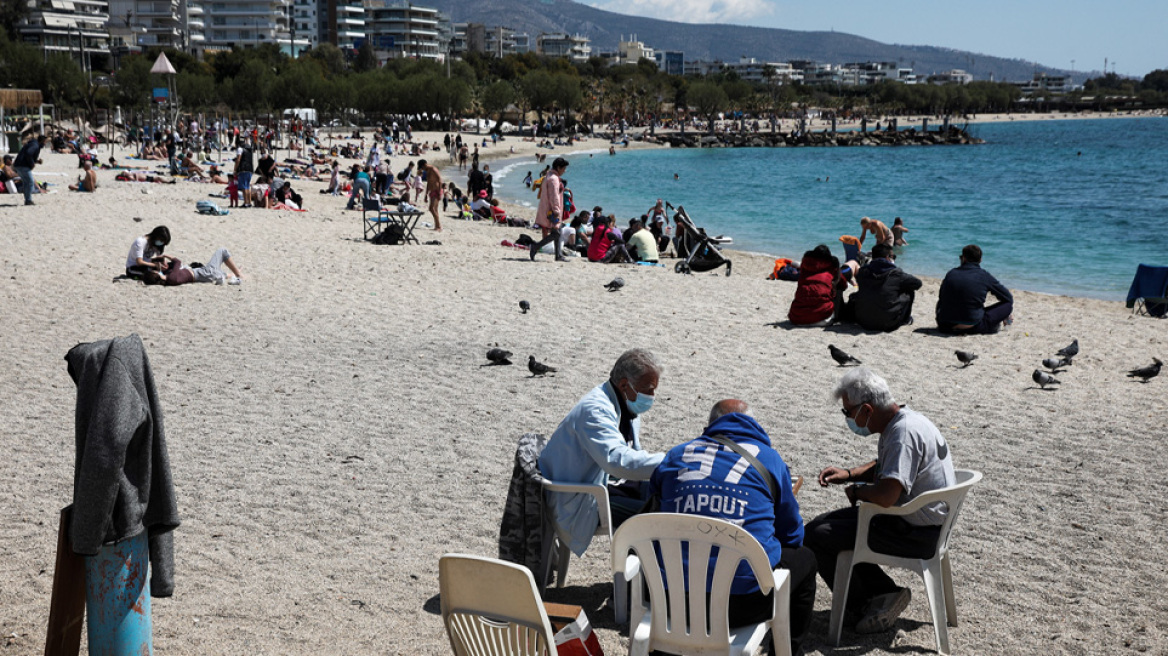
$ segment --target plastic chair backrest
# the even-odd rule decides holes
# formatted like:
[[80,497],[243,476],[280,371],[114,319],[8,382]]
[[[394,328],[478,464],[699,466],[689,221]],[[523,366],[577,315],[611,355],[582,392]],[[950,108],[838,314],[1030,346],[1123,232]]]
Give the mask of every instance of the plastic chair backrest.
[[[757,540],[747,531],[726,521],[695,515],[668,513],[647,513],[630,518],[620,527],[613,538],[614,569],[623,568],[624,556],[633,551],[641,563],[641,573],[647,584],[651,601],[651,632],[654,648],[675,653],[724,653],[730,643],[728,620],[728,602],[733,579],[740,562],[746,560],[750,565],[764,595],[774,588],[774,575],[767,555]],[[711,550],[714,546],[719,549],[708,596],[709,605],[707,622],[707,591],[703,582],[708,581]],[[688,544],[688,564],[682,564],[682,544]]]
[[490,558],[460,554],[445,554],[439,561],[439,578],[441,615],[456,656],[557,655],[552,628],[530,571],[522,566]]
[[941,502],[946,503],[947,509],[946,518],[941,526],[935,557],[940,557],[947,553],[950,534],[966,497],[971,488],[982,479],[983,473],[971,470],[955,470],[955,484],[949,487],[922,494],[903,506],[895,506],[886,509],[874,504],[861,504],[860,523],[856,544],[857,560],[861,560],[860,554],[874,553],[868,547],[867,533],[870,525],[869,521],[872,516],[884,514],[906,515],[911,514],[926,506]]

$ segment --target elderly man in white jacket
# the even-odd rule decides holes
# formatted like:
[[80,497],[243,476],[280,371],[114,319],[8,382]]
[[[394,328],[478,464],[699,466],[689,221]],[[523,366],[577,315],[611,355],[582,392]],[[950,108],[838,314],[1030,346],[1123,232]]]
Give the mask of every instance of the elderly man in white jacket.
[[[662,367],[648,350],[633,349],[621,354],[611,372],[609,380],[587,393],[568,414],[552,435],[539,460],[540,473],[546,478],[558,482],[609,485],[614,528],[643,508],[647,499],[641,493],[627,485],[615,486],[608,479],[647,481],[663,457],[663,453],[650,453],[642,450],[639,439],[640,417],[652,406]],[[586,551],[599,523],[599,515],[593,496],[575,493],[554,493],[552,500],[556,522],[567,535],[569,548],[579,557]]]

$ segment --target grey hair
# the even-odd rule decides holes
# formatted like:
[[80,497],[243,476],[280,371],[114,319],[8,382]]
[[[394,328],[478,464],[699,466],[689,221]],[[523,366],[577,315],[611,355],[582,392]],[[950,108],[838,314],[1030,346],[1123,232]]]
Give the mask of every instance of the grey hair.
[[654,355],[646,349],[635,348],[626,351],[618,358],[610,373],[610,381],[614,384],[623,378],[631,380],[637,380],[651,371],[659,376],[663,373],[663,368]]
[[[731,400],[724,400],[717,403],[713,406],[709,414],[707,426],[724,416],[735,412],[754,417],[747,403],[743,401]],[[732,410],[731,408],[737,407],[740,403],[743,410]]]
[[841,378],[833,393],[835,399],[845,399],[851,406],[869,404],[878,409],[887,409],[896,404],[886,381],[881,377],[865,367],[860,367],[851,370]]

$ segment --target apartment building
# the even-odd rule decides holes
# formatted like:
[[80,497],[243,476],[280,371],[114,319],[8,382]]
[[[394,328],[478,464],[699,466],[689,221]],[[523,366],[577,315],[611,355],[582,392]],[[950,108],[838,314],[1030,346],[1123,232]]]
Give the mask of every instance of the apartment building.
[[575,62],[586,62],[593,52],[588,38],[580,35],[569,35],[565,33],[556,33],[552,34],[544,33],[537,36],[537,53],[551,57],[565,57]]
[[93,70],[95,58],[100,69],[110,54],[111,37],[108,28],[110,7],[108,0],[29,0],[30,12],[17,25],[17,32],[24,43],[42,48],[46,55],[61,53],[70,55],[87,71]]
[[204,0],[203,7],[205,14],[205,50],[229,50],[234,47],[253,48],[266,43],[274,44],[284,52],[290,54],[294,51],[298,54],[310,47],[309,30],[302,34],[298,30],[294,41],[291,32],[293,13],[293,0]]
[[319,23],[318,38],[320,42],[330,43],[344,50],[356,50],[362,39],[366,38],[366,10],[362,0],[319,0],[320,7],[318,11]]
[[115,49],[137,50],[150,47],[172,48],[196,54],[203,49],[205,42],[205,12],[199,0],[109,0],[109,19],[108,28]]
[[392,0],[365,0],[366,29],[375,49],[389,58],[405,58],[428,59],[443,61],[447,55],[453,31],[447,19],[435,9]]

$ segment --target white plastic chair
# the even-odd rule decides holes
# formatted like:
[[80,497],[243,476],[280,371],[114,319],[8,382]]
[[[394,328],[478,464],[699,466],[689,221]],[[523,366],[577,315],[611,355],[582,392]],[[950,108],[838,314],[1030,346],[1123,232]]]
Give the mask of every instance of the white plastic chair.
[[[854,551],[841,551],[837,558],[832,607],[828,635],[833,645],[839,646],[843,617],[853,566],[859,563],[868,563],[911,570],[923,579],[930,604],[939,653],[950,654],[947,626],[957,626],[957,615],[948,544],[952,529],[968,492],[984,476],[980,472],[969,470],[955,470],[955,486],[922,494],[905,505],[885,508],[873,503],[859,502],[858,527]],[[944,501],[948,508],[947,516],[941,527],[936,551],[933,558],[926,560],[893,556],[874,552],[868,546],[868,533],[871,520],[878,515],[910,515],[925,506]]]
[[[613,572],[623,574],[632,583],[629,656],[646,656],[652,650],[662,650],[668,653],[699,656],[726,655],[749,656],[759,647],[768,631],[772,633],[776,654],[786,656],[790,655],[790,577],[785,569],[772,570],[766,552],[752,535],[740,527],[725,521],[694,515],[667,513],[651,513],[636,516],[626,521],[615,534],[613,548]],[[763,595],[775,590],[772,620],[730,630],[728,618],[729,595],[735,572],[743,559],[751,565]],[[718,554],[709,593],[708,623],[707,618],[707,590],[701,582],[707,581],[711,549],[717,546]],[[682,564],[682,544],[688,544],[688,568]],[[650,599],[644,601],[642,579],[647,583]],[[658,554],[665,569],[658,565]],[[685,580],[691,582],[687,592]]]
[[[542,484],[548,503],[548,512],[555,527],[554,545],[546,545],[545,550],[549,556],[552,549],[556,549],[556,588],[564,586],[572,552],[568,545],[568,541],[560,526],[556,524],[549,492],[578,493],[592,495],[598,507],[599,523],[594,535],[606,537],[611,544],[613,535],[611,513],[608,491],[605,485],[565,483],[551,481],[544,479]],[[623,623],[627,618],[627,585],[622,575],[614,575],[614,615],[617,623]],[[545,556],[546,567],[541,582],[546,588],[551,570],[552,559]]]
[[439,576],[441,615],[455,656],[557,656],[553,630],[530,571],[522,566],[490,558],[459,554],[445,554],[439,561]]

